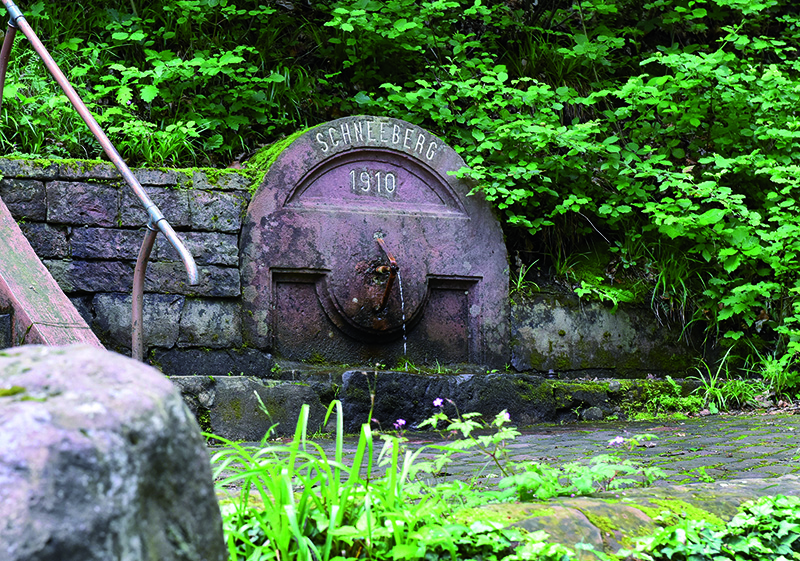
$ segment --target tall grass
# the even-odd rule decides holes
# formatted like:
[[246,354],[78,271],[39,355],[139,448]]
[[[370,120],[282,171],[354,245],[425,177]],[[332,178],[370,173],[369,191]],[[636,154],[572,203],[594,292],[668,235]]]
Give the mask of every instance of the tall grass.
[[[608,464],[608,456],[595,458],[588,466],[571,466],[567,471],[531,462],[507,463],[513,476],[499,479],[497,488],[477,488],[461,481],[433,484],[434,477],[451,456],[472,448],[495,466],[498,460],[497,448],[513,430],[500,423],[508,418],[504,411],[488,427],[496,428],[497,436],[473,435],[478,423],[472,416],[449,420],[441,414],[436,419],[445,421],[444,430],[460,432],[463,438],[411,451],[397,434],[375,434],[367,424],[362,426],[354,451],[345,450],[341,404],[335,401],[328,410],[327,420],[335,410],[336,432],[328,449],[308,439],[307,428],[309,407],[303,406],[292,440],[288,443],[263,440],[259,445],[245,445],[213,436],[223,445],[211,458],[223,515],[225,536],[231,560],[294,560],[337,561],[345,559],[404,560],[511,559],[569,560],[571,552],[562,545],[547,543],[544,532],[528,533],[520,529],[481,519],[472,508],[491,502],[564,495],[589,494],[597,490],[652,482],[658,469],[640,470],[628,462]],[[421,460],[420,453],[436,451],[436,460]]]

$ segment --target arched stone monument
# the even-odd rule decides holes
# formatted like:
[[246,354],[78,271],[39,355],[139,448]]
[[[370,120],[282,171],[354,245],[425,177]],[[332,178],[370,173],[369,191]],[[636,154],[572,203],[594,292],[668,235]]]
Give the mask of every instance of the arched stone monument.
[[452,173],[464,166],[463,160],[438,138],[418,126],[394,119],[355,115],[320,125],[301,135],[279,155],[266,174],[247,211],[241,242],[241,265],[245,334],[250,344],[291,359],[352,363],[383,363],[391,366],[404,357],[413,362],[466,363],[493,365],[508,363],[508,260],[500,226],[481,194],[469,195],[470,186]]

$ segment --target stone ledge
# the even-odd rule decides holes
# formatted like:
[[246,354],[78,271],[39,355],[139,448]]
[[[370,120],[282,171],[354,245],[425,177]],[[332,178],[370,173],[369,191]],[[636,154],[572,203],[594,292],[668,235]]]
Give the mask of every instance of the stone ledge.
[[272,427],[272,436],[290,436],[294,434],[302,404],[310,405],[308,424],[309,435],[322,429],[325,410],[314,391],[309,387],[299,383],[265,380],[236,376],[189,376],[171,378],[172,382],[179,388],[184,400],[195,415],[202,429],[215,435],[231,440],[260,441]]

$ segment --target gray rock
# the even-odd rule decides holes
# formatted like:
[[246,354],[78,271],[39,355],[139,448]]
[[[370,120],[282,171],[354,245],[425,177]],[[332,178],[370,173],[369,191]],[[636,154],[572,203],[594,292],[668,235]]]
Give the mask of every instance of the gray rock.
[[71,237],[71,249],[73,258],[96,259],[111,259],[136,260],[145,234],[145,230],[130,230],[84,227],[86,228],[74,228]]
[[609,306],[596,302],[580,303],[577,298],[561,295],[540,294],[526,299],[516,299],[512,309],[512,351],[511,364],[519,371],[556,369],[563,377],[591,377],[642,378],[649,373],[668,374],[681,377],[695,362],[696,351],[680,339],[680,332],[661,325],[649,307],[622,304],[615,311]]
[[41,164],[43,160],[11,159],[0,158],[0,173],[5,177],[20,177],[40,179],[53,179],[58,175],[59,166],[55,163],[47,162],[46,166]]
[[0,349],[4,349],[13,346],[12,323],[11,314],[5,313],[0,314]]
[[5,179],[0,182],[0,196],[15,219],[21,219],[43,221],[47,219],[47,207],[45,185],[40,181],[21,179]]
[[604,413],[602,409],[598,407],[594,406],[590,407],[582,412],[581,415],[582,420],[587,421],[598,421],[604,419]]
[[132,287],[134,262],[106,261],[60,260],[42,260],[63,291],[68,293],[77,291],[94,292],[130,292]]
[[[94,320],[91,326],[106,347],[119,351],[129,351],[131,346],[131,310],[132,298],[130,294],[100,293],[93,297]],[[184,304],[184,296],[176,295],[147,293],[143,295],[143,311],[144,343],[146,347],[158,346],[168,348],[174,346],[179,337],[179,323]]]
[[30,222],[24,222],[19,225],[21,230],[30,243],[37,255],[41,258],[64,258],[69,256],[69,243],[67,240],[67,227],[61,226],[52,226],[46,223]]
[[[173,227],[190,226],[189,204],[186,190],[169,187],[160,187],[146,186],[145,191]],[[147,223],[148,217],[142,204],[129,187],[123,186],[121,190],[120,226],[142,226]]]
[[[180,232],[180,236],[187,249],[198,265],[214,265],[237,266],[239,258],[238,239],[237,235],[214,232]],[[172,261],[176,262],[180,260],[178,253],[169,242],[165,236],[158,236],[156,246],[157,251],[156,260],[161,261]]]
[[153,356],[153,364],[166,374],[170,376],[188,376],[193,375],[206,377],[233,374],[239,374],[263,378],[272,378],[275,361],[271,354],[252,348],[231,349],[219,350],[192,348],[174,348],[169,350],[161,349],[155,350]]
[[241,293],[239,269],[235,267],[203,266],[198,266],[199,280],[198,285],[189,285],[187,275],[181,262],[155,262],[149,264],[146,273],[145,291],[173,293],[195,296],[220,297],[236,297]]
[[189,346],[215,348],[237,347],[242,345],[241,314],[239,302],[202,299],[187,299],[180,321],[180,334],[177,346],[185,347]]
[[507,374],[489,375],[437,375],[411,374],[403,372],[383,372],[349,371],[342,375],[342,388],[340,394],[343,404],[346,432],[357,432],[362,424],[370,420],[370,411],[383,428],[389,428],[399,418],[404,419],[411,428],[440,410],[432,405],[436,398],[446,399],[443,412],[454,417],[459,412],[478,412],[491,421],[501,411],[506,410],[513,424],[519,426],[556,420],[557,406],[552,389],[545,380],[532,376]]
[[192,226],[199,230],[226,232],[237,232],[241,229],[242,218],[248,201],[243,195],[217,191],[206,191],[193,189],[189,191],[189,202]]
[[[206,376],[172,377],[173,383],[180,389],[185,401],[196,416],[204,430],[230,440],[259,441],[266,435],[268,430],[273,427],[272,436],[290,436],[294,434],[302,405],[307,403],[310,407],[307,427],[309,434],[322,429],[325,411],[314,391],[306,385],[292,382],[261,380],[237,376],[210,377]],[[261,409],[262,402],[268,413]]]
[[120,206],[119,192],[116,188],[100,184],[76,182],[53,181],[46,184],[47,204],[47,222],[70,224],[112,226],[116,224]]
[[225,169],[227,170],[214,170],[213,178],[209,178],[207,171],[195,170],[192,176],[193,186],[197,189],[201,189],[205,190],[212,189],[248,191],[252,180],[245,175],[234,170]]
[[121,175],[117,169],[111,163],[98,160],[89,160],[77,161],[78,160],[65,163],[60,163],[58,174],[61,179],[96,179],[117,180],[121,180]]
[[611,393],[615,393],[619,392],[622,388],[622,387],[621,383],[617,380],[610,380],[608,386],[608,392]]
[[226,559],[220,515],[214,491],[207,450],[197,426],[173,385],[154,369],[109,352],[83,346],[61,348],[28,346],[0,353],[0,388],[14,388],[18,393],[0,397],[0,557],[5,561],[150,561],[222,561]]
[[137,180],[143,185],[176,185],[179,181],[179,173],[173,170],[161,170],[142,168],[132,170]]

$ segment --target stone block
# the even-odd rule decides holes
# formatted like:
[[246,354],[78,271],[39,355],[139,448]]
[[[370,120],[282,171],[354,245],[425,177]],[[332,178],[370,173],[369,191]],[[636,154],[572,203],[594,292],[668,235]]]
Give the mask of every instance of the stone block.
[[18,220],[23,219],[28,220],[45,221],[47,217],[47,203],[45,185],[40,181],[25,179],[3,179],[0,183],[0,197],[6,205],[14,218]]
[[[204,430],[228,439],[238,441],[260,441],[270,428],[274,426],[273,436],[284,437],[293,435],[296,427],[302,405],[307,403],[310,407],[307,429],[310,434],[323,428],[325,409],[312,389],[308,386],[292,382],[262,381],[245,377],[225,375],[212,377],[202,376],[176,377],[171,380],[180,390],[190,410],[195,414]],[[266,406],[268,413],[263,413],[258,399]]]
[[180,334],[177,346],[184,347],[201,347],[216,348],[237,347],[242,345],[241,320],[241,311],[238,302],[219,300],[197,299],[187,299],[180,320]]
[[178,185],[183,174],[179,174],[176,170],[161,170],[141,168],[133,170],[134,175],[141,185],[153,185],[164,186],[168,185],[173,186]]
[[[179,236],[198,265],[216,265],[237,266],[239,257],[238,244],[238,239],[237,235],[214,232],[181,232]],[[180,261],[180,257],[165,236],[161,235],[157,237],[156,250],[156,260],[161,261]]]
[[0,316],[0,349],[4,349],[13,346],[13,335],[11,314],[3,313]]
[[189,193],[189,204],[192,227],[199,230],[226,232],[238,232],[241,227],[243,215],[247,206],[247,200],[244,195],[218,191],[207,191],[192,189]]
[[[173,228],[190,226],[189,204],[186,190],[167,187],[158,187],[146,186],[145,190]],[[148,221],[148,217],[141,202],[130,188],[122,186],[121,199],[120,226],[144,226]]]
[[[517,374],[494,374],[430,375],[395,372],[347,371],[342,376],[343,383],[339,397],[343,403],[346,432],[357,432],[370,416],[378,420],[382,427],[387,428],[398,418],[406,419],[407,428],[412,428],[417,424],[442,410],[432,405],[436,398],[446,398],[454,402],[445,401],[444,412],[452,417],[457,415],[456,406],[460,412],[477,412],[491,419],[504,410],[508,412],[514,424],[520,426],[541,422],[551,422],[557,419],[558,407],[552,389],[546,380],[539,377]],[[376,396],[373,403],[371,395]]]
[[19,177],[34,179],[42,179],[47,180],[57,178],[59,167],[57,163],[45,160],[11,159],[0,158],[0,174],[6,178]]
[[134,264],[129,262],[109,261],[56,260],[42,260],[63,291],[69,293],[78,291],[93,292],[130,292],[132,287]]
[[89,327],[93,323],[92,301],[93,297],[90,295],[84,295],[80,296],[73,296],[69,298],[75,308]]
[[610,307],[596,301],[579,305],[577,298],[541,294],[525,301],[519,299],[512,308],[512,349],[511,364],[519,371],[553,371],[563,377],[599,376],[604,377],[629,378],[671,374],[680,377],[695,363],[695,352],[680,340],[680,332],[661,325],[648,307],[620,305],[614,314]]
[[68,227],[60,226],[52,226],[46,223],[30,222],[24,222],[19,225],[21,230],[33,248],[37,255],[41,258],[65,258],[69,256],[69,243],[67,240]]
[[272,378],[275,361],[271,354],[252,348],[227,349],[221,350],[190,348],[173,348],[171,349],[155,349],[153,353],[153,365],[169,376],[201,376],[205,377],[231,374],[235,375],[239,374],[261,378]]
[[234,170],[226,169],[224,170],[214,170],[210,172],[202,170],[197,170],[193,172],[192,179],[192,184],[195,189],[204,190],[226,190],[249,191],[252,181],[247,175]]
[[136,260],[145,234],[144,229],[138,230],[125,230],[119,229],[86,227],[73,229],[71,239],[71,253],[73,258],[86,259],[109,259]]
[[71,180],[78,179],[122,180],[122,176],[113,164],[99,160],[82,160],[78,161],[71,161],[64,163],[59,163],[59,170],[58,174],[60,179],[67,179]]
[[235,297],[241,294],[239,269],[234,267],[204,266],[198,266],[199,281],[197,285],[189,285],[186,271],[181,262],[153,262],[147,267],[145,290],[149,292],[156,292],[180,294],[192,296],[219,297]]
[[119,213],[120,197],[117,188],[101,184],[77,182],[55,181],[46,184],[47,202],[47,221],[53,223],[107,226],[112,226],[116,225]]
[[[130,351],[132,330],[131,323],[131,310],[132,298],[130,294],[102,293],[95,295],[92,302],[94,313],[93,329],[107,348]],[[154,347],[171,348],[176,344],[179,334],[179,323],[184,304],[184,297],[179,295],[157,294],[143,294],[143,319],[145,347]]]
[[82,346],[60,347],[24,346],[0,354],[0,388],[19,388],[19,393],[0,398],[0,558],[4,561],[104,560],[145,561],[222,561],[228,559],[205,441],[176,388],[155,369],[107,351]]

